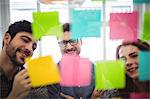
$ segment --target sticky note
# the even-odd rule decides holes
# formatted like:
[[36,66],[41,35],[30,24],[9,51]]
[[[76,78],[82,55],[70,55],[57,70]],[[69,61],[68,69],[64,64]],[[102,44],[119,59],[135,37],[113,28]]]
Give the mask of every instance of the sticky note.
[[149,3],[150,3],[150,0],[133,0],[133,3],[136,4]]
[[40,39],[42,36],[49,35],[54,35],[58,37],[61,37],[62,35],[62,27],[59,21],[58,12],[33,12],[33,23],[32,25],[33,35],[36,39]]
[[125,63],[121,60],[117,60],[115,61],[111,60],[109,61],[101,61],[100,63],[100,61],[96,63],[95,68],[95,77],[96,89],[105,90],[109,89],[113,89],[118,88],[118,89],[126,87],[125,86]]
[[36,59],[31,60],[27,60],[26,62],[27,64],[27,68],[31,82],[32,86],[35,87],[43,86],[45,85],[52,84],[60,82],[60,77],[57,65],[53,62],[53,60],[51,56],[48,56],[44,57],[40,57]]
[[72,32],[71,38],[74,39],[85,37],[100,37],[101,20],[101,11],[99,10],[71,10],[70,13],[71,28],[71,32]]
[[[144,17],[144,26],[143,30],[142,39],[145,40],[150,41],[150,12],[145,12]],[[150,0],[149,0],[149,1],[150,1]]]
[[87,86],[90,85],[91,81],[92,73],[92,63],[86,58],[80,58],[78,70],[78,74],[77,77],[78,75],[77,80],[77,85],[83,86]]
[[127,41],[135,41],[137,40],[138,28],[138,13],[136,12],[132,12],[134,13],[111,13],[110,16],[110,20],[109,24],[110,28],[110,39],[123,39]]
[[60,69],[61,79],[61,83],[59,83],[63,86],[88,86],[90,84],[91,80],[91,63],[88,59],[84,58],[79,58],[81,57],[74,55],[76,56],[72,55],[74,56],[70,55],[64,55],[62,58],[61,62],[60,63]]
[[52,3],[54,1],[63,1],[61,0],[39,0],[41,3],[48,4]]
[[71,4],[76,5],[76,4],[81,5],[86,1],[84,0],[69,0]]
[[43,36],[41,40],[41,44],[42,56],[46,56],[51,55],[55,63],[58,63],[60,61],[62,56],[59,44],[58,45],[58,41],[56,37],[57,36]]
[[130,93],[130,99],[150,99],[150,93],[139,92],[137,93]]
[[145,81],[150,80],[150,50],[149,52],[147,51],[140,51],[139,54],[139,78],[141,81]]
[[89,60],[94,61],[102,60],[103,58],[103,54],[102,56],[103,51],[102,46],[103,48],[103,44],[101,44],[102,40],[102,38],[94,37],[90,37],[88,38],[83,38],[82,40],[82,44],[80,56],[83,57],[89,58]]

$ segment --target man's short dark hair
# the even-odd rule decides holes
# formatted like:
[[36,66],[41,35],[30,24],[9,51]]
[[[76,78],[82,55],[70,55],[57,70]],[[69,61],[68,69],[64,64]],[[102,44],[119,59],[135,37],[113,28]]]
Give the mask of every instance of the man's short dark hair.
[[[25,20],[20,20],[22,21],[18,21],[10,25],[7,32],[5,33],[9,33],[11,37],[11,40],[14,38],[17,33],[22,32],[27,32],[32,33],[32,29],[31,24],[30,22]],[[3,41],[3,45],[4,47],[4,43]]]
[[63,32],[64,32],[68,31],[69,33],[70,29],[70,24],[69,23],[65,23],[64,25],[63,23]]
[[12,39],[13,39],[18,32],[27,32],[32,33],[31,23],[29,21],[23,20],[22,21],[18,21],[10,25],[7,32],[8,33],[10,34]]

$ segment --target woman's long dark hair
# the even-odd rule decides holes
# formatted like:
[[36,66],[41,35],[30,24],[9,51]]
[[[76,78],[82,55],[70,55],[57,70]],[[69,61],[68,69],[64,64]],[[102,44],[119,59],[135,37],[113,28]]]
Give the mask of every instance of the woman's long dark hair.
[[[139,38],[137,41],[131,42],[127,42],[127,41],[122,43],[122,44],[117,47],[116,54],[116,59],[117,59],[121,58],[119,56],[119,51],[122,46],[132,45],[137,47],[137,49],[138,47],[140,51],[150,51],[150,46],[147,42],[141,41]],[[133,82],[132,78],[130,78],[127,74],[126,77],[126,87],[124,89],[120,89],[119,92],[120,96],[124,98],[129,98],[129,93],[133,92],[137,92],[138,90],[137,86],[135,86],[135,84]],[[147,87],[146,92],[150,90],[148,89]],[[149,85],[149,81],[147,84]]]
[[128,42],[126,41],[122,43],[122,44],[117,47],[116,54],[116,59],[119,59],[119,51],[122,46],[131,45],[135,46],[139,48],[139,50],[144,51],[150,51],[150,45],[146,42],[142,41],[139,39],[136,41],[130,42],[132,41]]

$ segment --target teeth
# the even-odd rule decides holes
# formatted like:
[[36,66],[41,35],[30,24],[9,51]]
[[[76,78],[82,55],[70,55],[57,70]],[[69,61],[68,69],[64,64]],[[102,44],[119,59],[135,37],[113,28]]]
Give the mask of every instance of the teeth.
[[24,58],[21,58],[22,61],[24,61]]
[[132,68],[128,70],[131,72],[133,72],[138,68]]

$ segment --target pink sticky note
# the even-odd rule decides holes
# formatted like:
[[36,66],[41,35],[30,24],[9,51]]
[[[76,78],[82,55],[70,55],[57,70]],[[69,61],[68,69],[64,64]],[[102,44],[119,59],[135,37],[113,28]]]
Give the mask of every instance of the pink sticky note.
[[129,41],[133,41],[137,40],[138,28],[138,13],[136,12],[132,12],[134,13],[111,13],[110,16],[110,23],[109,21],[110,28],[110,39],[123,39]]
[[130,99],[150,99],[150,93],[146,93],[142,92],[144,93],[131,93],[130,95]]
[[73,78],[74,75],[74,71],[76,73],[77,72],[76,69],[73,69],[77,67],[77,63],[79,63],[79,58],[81,57],[77,56],[74,56],[64,55],[61,60],[60,63],[60,69],[61,81],[61,85],[65,85],[63,86],[68,85],[73,86],[74,84],[74,76]]
[[81,57],[74,55],[76,56],[68,55],[64,55],[61,60],[60,65],[61,82],[61,85],[64,86],[88,86],[90,84],[91,78],[91,63],[88,59],[80,58]]
[[92,72],[91,69],[92,71],[92,65],[90,61],[86,58],[80,58],[79,68],[78,69],[78,73],[77,77],[78,77],[77,81],[77,85],[86,86],[90,84]]

